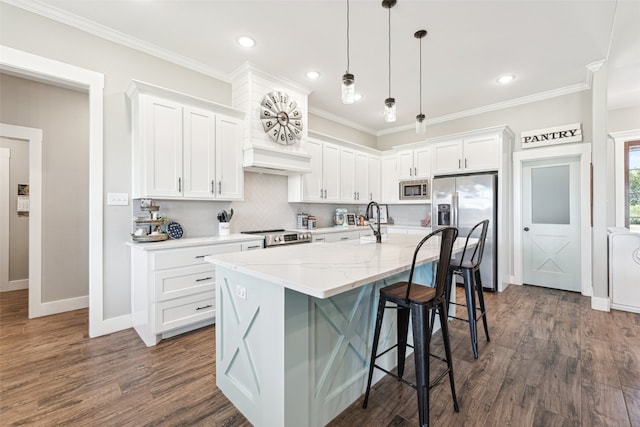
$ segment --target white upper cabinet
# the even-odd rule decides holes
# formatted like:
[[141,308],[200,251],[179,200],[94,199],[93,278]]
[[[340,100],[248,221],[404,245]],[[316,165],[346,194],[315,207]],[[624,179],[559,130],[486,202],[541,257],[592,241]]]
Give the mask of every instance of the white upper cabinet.
[[423,147],[419,148],[399,151],[397,155],[398,157],[398,179],[418,179],[429,178],[431,174],[431,158],[430,147]]
[[368,155],[368,197],[364,198],[361,197],[361,200],[369,202],[370,201],[381,201],[381,158],[376,155]]
[[208,111],[184,106],[183,118],[184,122],[182,150],[184,158],[183,166],[182,193],[186,198],[203,199],[211,198],[215,194],[214,191],[216,154],[215,150],[216,132],[216,118],[214,114]]
[[471,137],[434,144],[432,149],[433,153],[433,174],[436,175],[496,170],[500,168],[500,140],[498,136],[494,135]]
[[399,178],[398,169],[399,159],[397,153],[382,156],[381,163],[381,194],[380,199],[382,203],[399,203]]
[[211,200],[238,200],[243,198],[242,139],[242,112],[228,107],[140,82],[134,81],[126,91],[132,102],[133,144],[132,173],[132,198],[140,198]]
[[150,96],[143,96],[140,100],[140,108],[138,136],[138,144],[134,143],[134,160],[142,160],[142,169],[134,167],[134,186],[133,197],[182,197],[183,179],[183,163],[182,106],[178,103]]
[[354,202],[369,202],[369,155],[365,153],[356,151],[355,155],[354,170]]
[[354,149],[340,148],[340,192],[339,201],[350,203],[356,200],[355,179],[355,167],[356,157]]
[[243,163],[241,141],[242,137],[242,121],[235,118],[218,115],[216,115],[216,171],[214,183],[214,190],[217,198],[227,200],[242,200],[244,193],[244,172],[242,166]]
[[288,197],[290,202],[338,202],[341,193],[340,182],[340,164],[341,156],[340,147],[314,139],[310,138],[307,141],[307,152],[310,156],[310,164],[311,172],[306,174],[294,175],[290,175],[288,179]]

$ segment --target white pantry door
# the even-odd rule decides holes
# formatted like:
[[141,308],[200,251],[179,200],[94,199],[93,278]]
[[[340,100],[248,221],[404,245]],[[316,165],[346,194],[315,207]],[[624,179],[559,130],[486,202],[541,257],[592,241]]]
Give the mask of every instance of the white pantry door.
[[580,159],[576,157],[534,161],[523,163],[522,176],[523,189],[522,208],[523,275],[524,283],[534,285],[581,292],[580,259],[581,242],[580,242]]

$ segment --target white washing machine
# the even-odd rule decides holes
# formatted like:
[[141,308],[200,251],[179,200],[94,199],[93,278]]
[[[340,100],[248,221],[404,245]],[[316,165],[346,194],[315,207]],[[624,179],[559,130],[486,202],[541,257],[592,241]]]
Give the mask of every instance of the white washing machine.
[[609,292],[611,300],[611,308],[621,310],[640,313],[640,233],[630,232],[627,228],[613,227],[608,229],[609,284]]

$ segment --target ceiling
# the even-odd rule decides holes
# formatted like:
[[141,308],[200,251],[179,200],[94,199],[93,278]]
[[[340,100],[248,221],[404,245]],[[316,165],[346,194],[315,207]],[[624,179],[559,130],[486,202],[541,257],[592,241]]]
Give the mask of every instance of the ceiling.
[[[416,30],[426,29],[428,34],[422,43],[423,113],[433,122],[511,104],[514,100],[539,99],[548,95],[575,92],[589,85],[587,65],[608,59],[609,110],[640,105],[640,2],[631,0],[568,1],[512,0],[493,1],[477,0],[418,1],[400,0],[391,10],[391,94],[397,101],[398,121],[386,124],[382,116],[383,102],[388,96],[388,13],[379,0],[350,0],[350,71],[356,77],[356,91],[364,97],[353,105],[343,105],[340,100],[340,80],[346,69],[346,0],[241,1],[203,0],[4,0],[10,3],[64,17],[63,21],[169,58],[228,82],[232,72],[248,61],[260,69],[292,81],[310,90],[310,111],[374,134],[380,134],[412,126],[419,109],[419,42],[413,35]],[[235,40],[242,34],[256,39],[256,46],[250,49],[240,47]],[[504,74],[516,75],[509,85],[498,84],[495,79]],[[321,77],[313,82],[304,76],[308,70],[317,70]]]

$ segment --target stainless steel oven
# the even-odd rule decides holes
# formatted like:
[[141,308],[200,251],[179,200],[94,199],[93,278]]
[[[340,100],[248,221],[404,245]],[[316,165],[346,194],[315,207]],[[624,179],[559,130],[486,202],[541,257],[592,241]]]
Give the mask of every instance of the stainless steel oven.
[[311,233],[306,231],[289,231],[282,229],[275,229],[273,230],[267,230],[245,231],[241,233],[246,234],[259,235],[264,236],[265,240],[264,247],[269,248],[277,247],[294,244],[311,243]]
[[399,196],[400,200],[426,200],[431,199],[431,179],[422,179],[420,180],[412,180],[400,181],[399,186]]

